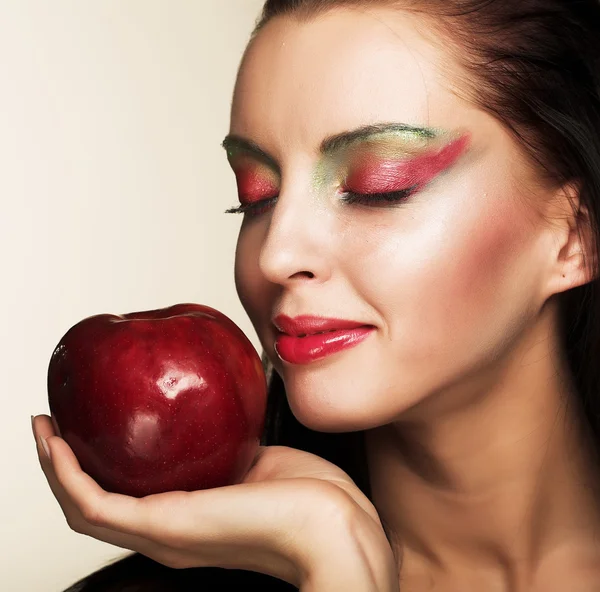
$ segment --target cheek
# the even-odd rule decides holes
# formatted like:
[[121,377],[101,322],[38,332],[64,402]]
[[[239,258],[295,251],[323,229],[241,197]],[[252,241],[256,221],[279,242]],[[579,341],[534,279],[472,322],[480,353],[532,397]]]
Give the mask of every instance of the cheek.
[[520,304],[519,291],[525,296],[526,284],[520,282],[527,253],[527,243],[531,232],[519,218],[518,208],[513,204],[496,206],[485,212],[467,229],[459,235],[451,250],[441,284],[445,288],[441,296],[447,298],[452,310],[447,323],[454,332],[478,331],[481,336],[485,335],[484,327],[502,331],[501,326],[513,313],[513,307]]
[[465,353],[489,348],[491,343],[497,343],[508,323],[523,308],[528,292],[522,276],[526,270],[527,243],[531,234],[515,201],[509,202],[501,196],[489,196],[485,204],[473,207],[476,200],[463,200],[463,204],[445,212],[432,212],[412,224],[411,228],[381,227],[370,238],[365,256],[355,258],[356,276],[361,273],[365,280],[361,288],[372,306],[377,309],[386,324],[389,335],[414,362],[420,359],[430,367],[433,355],[438,359],[446,355],[453,357],[462,349]]
[[260,271],[258,264],[260,250],[264,237],[264,232],[258,224],[256,227],[241,228],[238,238],[235,257],[234,276],[236,290],[241,303],[257,332],[260,338],[261,334],[260,327],[270,322],[268,316],[270,312],[269,302],[273,296],[270,291],[274,289],[274,285],[267,283]]
[[258,258],[258,246],[251,233],[246,232],[242,229],[239,234],[236,248],[234,270],[234,278],[237,293],[244,308],[250,317],[250,309],[253,309],[253,303],[256,299],[259,286],[256,280],[258,274],[256,272],[257,267],[256,262]]

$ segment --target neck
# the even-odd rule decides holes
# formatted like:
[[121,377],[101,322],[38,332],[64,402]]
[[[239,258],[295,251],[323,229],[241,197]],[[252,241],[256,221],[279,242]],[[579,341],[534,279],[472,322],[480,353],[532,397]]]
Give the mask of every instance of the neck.
[[560,358],[558,339],[543,320],[500,361],[466,383],[451,388],[406,413],[398,422],[367,432],[365,438],[373,501],[389,533],[400,540],[397,552],[402,555],[402,569],[449,579],[449,574],[473,573],[486,573],[497,582],[502,579],[501,591],[516,589],[507,582],[531,582],[547,560],[575,561],[579,549],[592,549],[600,524],[596,473],[590,442],[587,438],[566,362]]

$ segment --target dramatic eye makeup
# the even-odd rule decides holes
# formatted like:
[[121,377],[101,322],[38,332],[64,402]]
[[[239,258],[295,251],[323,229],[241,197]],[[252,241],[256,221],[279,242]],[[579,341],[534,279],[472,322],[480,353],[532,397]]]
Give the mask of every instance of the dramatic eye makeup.
[[347,157],[348,163],[346,172],[340,185],[341,199],[347,203],[382,204],[401,203],[426,186],[443,172],[449,169],[467,149],[469,144],[469,134],[451,135],[442,133],[414,145],[396,144],[393,139],[367,146],[363,146]]
[[[452,166],[468,149],[470,137],[468,133],[449,132],[437,129],[415,127],[402,124],[378,124],[364,127],[332,136],[323,141],[320,147],[321,156],[314,171],[314,185],[316,190],[323,193],[334,192],[342,203],[379,207],[400,205],[410,197]],[[241,206],[229,209],[227,213],[244,213],[255,215],[266,210],[276,201],[280,176],[278,166],[272,158],[253,143],[239,137],[229,135],[223,143],[236,176]]]
[[280,177],[277,165],[269,156],[252,143],[239,139],[233,139],[228,138],[222,143],[227,152],[227,156],[236,178],[239,199],[242,206],[229,209],[225,213],[236,213],[240,211],[258,214],[277,198],[279,191]]

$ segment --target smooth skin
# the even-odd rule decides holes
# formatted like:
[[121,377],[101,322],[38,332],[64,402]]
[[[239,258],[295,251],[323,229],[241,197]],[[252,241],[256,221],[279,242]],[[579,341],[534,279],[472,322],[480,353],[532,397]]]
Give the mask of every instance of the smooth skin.
[[[343,472],[320,458],[283,447],[264,450],[243,485],[190,494],[170,493],[138,500],[106,493],[85,474],[47,416],[36,418],[35,429],[51,449],[52,462],[37,444],[41,465],[72,529],[176,566],[230,565],[244,556],[252,569],[279,576],[308,590],[495,591],[593,592],[600,584],[600,554],[597,541],[600,513],[592,488],[597,481],[576,411],[567,364],[558,342],[556,294],[590,281],[569,200],[578,200],[575,187],[544,187],[519,145],[499,122],[460,96],[460,67],[425,19],[400,11],[374,7],[367,10],[336,9],[307,22],[284,16],[271,21],[251,44],[242,64],[234,93],[230,133],[257,144],[277,166],[278,197],[258,216],[245,216],[239,235],[235,269],[237,291],[265,350],[284,380],[295,417],[312,429],[335,432],[365,429],[374,507]],[[398,122],[469,134],[469,149],[459,160],[401,205],[344,204],[340,197],[350,165],[342,156],[329,168],[328,182],[314,182],[323,160],[318,148],[326,137],[368,125]],[[281,313],[291,316],[306,314],[358,320],[377,329],[359,346],[307,365],[291,365],[276,356],[272,318]],[[389,525],[393,540],[388,544],[379,517]]]
[[[271,21],[249,49],[236,85],[230,133],[255,143],[277,163],[280,173],[279,197],[260,215],[245,218],[239,237],[236,262],[237,289],[263,347],[284,380],[290,405],[297,418],[310,428],[325,431],[365,430],[375,508],[393,532],[404,591],[590,591],[600,589],[599,496],[593,490],[598,478],[580,428],[567,364],[559,343],[557,294],[592,280],[582,256],[587,235],[584,215],[575,218],[568,199],[578,205],[576,187],[548,187],[509,131],[493,117],[468,101],[459,84],[466,78],[448,42],[423,17],[393,9],[337,9],[308,22],[286,17]],[[401,205],[349,205],[341,201],[353,166],[340,157],[339,176],[315,184],[314,171],[321,168],[320,146],[325,138],[367,125],[396,122],[470,134],[470,149],[450,168]],[[356,320],[377,327],[358,347],[308,365],[293,365],[277,358],[272,317],[308,314]],[[399,159],[405,146],[398,143]]]

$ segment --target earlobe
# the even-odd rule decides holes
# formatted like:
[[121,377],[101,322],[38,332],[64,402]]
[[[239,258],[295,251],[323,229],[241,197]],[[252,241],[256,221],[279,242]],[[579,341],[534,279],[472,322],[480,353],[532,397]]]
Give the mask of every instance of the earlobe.
[[562,268],[559,266],[560,277],[558,279],[561,289],[556,291],[563,292],[586,284],[594,280],[592,271],[589,264],[590,262],[581,249],[569,255],[563,262]]

